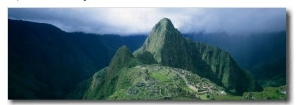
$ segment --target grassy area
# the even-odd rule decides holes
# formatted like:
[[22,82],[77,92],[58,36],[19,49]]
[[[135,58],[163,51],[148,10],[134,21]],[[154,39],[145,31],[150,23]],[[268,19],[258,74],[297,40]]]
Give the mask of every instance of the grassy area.
[[179,87],[186,91],[193,93],[195,92],[195,91],[189,88],[186,84],[182,78],[179,78]]
[[186,86],[181,85],[180,87],[184,90],[190,92],[190,93],[194,93],[195,91],[191,89],[187,86],[185,85]]
[[201,100],[210,100],[209,96],[208,98],[207,95],[197,95],[199,96]]
[[212,99],[217,100],[245,100],[242,96],[238,96],[226,95],[215,95],[217,96],[212,96]]
[[286,94],[282,93],[282,92],[286,91],[286,86],[282,86],[278,87],[269,87],[263,88],[265,89],[261,92],[245,92],[243,95],[243,97],[246,97],[247,99],[254,100],[285,100],[286,98]]
[[159,72],[151,72],[150,76],[162,82],[170,81],[169,77],[168,79],[167,76]]
[[115,92],[110,96],[108,100],[119,100],[126,99],[126,90],[124,89],[120,89],[122,90],[119,90]]
[[196,100],[198,99],[193,99],[185,97],[177,97],[172,99],[173,100]]

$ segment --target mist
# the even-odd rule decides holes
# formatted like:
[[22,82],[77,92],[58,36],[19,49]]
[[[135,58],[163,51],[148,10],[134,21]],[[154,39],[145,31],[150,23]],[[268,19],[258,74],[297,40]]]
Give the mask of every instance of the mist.
[[183,33],[196,33],[200,32],[211,33],[218,33],[223,32],[234,35],[241,35],[266,32],[277,32],[286,30],[286,8],[8,8],[8,19],[24,20],[43,23],[48,23],[60,28],[61,29],[68,32],[80,32],[100,34],[117,34],[121,35],[142,34],[148,34],[156,23],[161,19],[165,17],[169,18],[177,29]]

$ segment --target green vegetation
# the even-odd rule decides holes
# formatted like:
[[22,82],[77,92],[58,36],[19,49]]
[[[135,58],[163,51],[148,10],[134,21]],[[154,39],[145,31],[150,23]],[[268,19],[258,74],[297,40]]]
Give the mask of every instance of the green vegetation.
[[142,63],[147,64],[156,64],[157,62],[154,58],[152,54],[148,51],[146,51],[140,54],[137,54],[136,56]]
[[118,74],[120,70],[124,67],[129,67],[129,68],[134,66],[137,65],[142,64],[138,59],[134,58],[127,46],[122,46],[122,47],[118,49],[114,57],[113,57],[111,62],[110,62],[107,75],[108,75],[107,78],[111,78],[117,74]]
[[[172,99],[170,100],[178,99],[182,99],[197,100],[196,94],[197,92],[186,85],[184,79],[181,75],[193,74],[189,76],[192,77],[197,81],[202,81],[206,79],[198,76],[190,72],[180,69],[167,67],[154,64],[155,65],[139,65],[130,68],[126,67],[122,68],[118,74],[118,78],[115,79],[114,86],[112,93],[107,93],[110,91],[104,88],[97,88],[100,87],[104,87],[109,84],[98,82],[107,76],[102,74],[105,72],[97,72],[97,75],[93,75],[98,78],[93,78],[92,82],[83,99],[96,99],[119,100],[165,100]],[[214,84],[207,79],[205,83]],[[103,98],[102,94],[106,94],[107,96]],[[213,85],[215,88],[219,86]],[[191,81],[188,82],[195,84]],[[178,73],[184,73],[179,75]],[[106,70],[101,70],[104,71]]]
[[[77,85],[76,89],[68,95],[68,99],[82,99],[83,97],[86,93],[89,88],[89,86],[92,82],[92,81],[91,77],[90,79],[88,79]],[[103,71],[105,71],[104,69]]]
[[279,59],[277,59],[275,60],[266,64],[264,64],[255,68],[252,70],[251,71],[260,85],[263,87],[276,87],[284,85],[286,85],[286,59],[287,58],[283,57]]
[[216,96],[213,96],[212,100],[247,100],[245,99],[241,96],[225,95],[220,95]]
[[[107,69],[109,68],[104,68],[100,70],[94,74],[90,81],[91,81],[90,84],[85,85],[88,87],[83,91],[85,91],[84,95],[80,98],[83,99],[97,99],[98,97],[102,97],[98,94],[100,94],[103,84],[105,80],[104,78],[107,72]],[[75,92],[79,91],[78,90],[78,89],[77,87],[76,90],[71,94],[79,94]],[[71,99],[73,98],[71,97],[70,97]]]
[[160,73],[153,73],[153,72],[149,75],[152,77],[162,82],[166,82],[171,80],[170,79],[164,75]]
[[[23,72],[15,73],[15,70],[25,68],[30,70],[31,66],[21,66],[18,62],[18,57],[14,55],[9,56],[12,62],[9,66],[13,70],[9,72],[9,79],[14,81],[8,84],[12,87],[9,91],[14,97],[19,92],[22,94],[30,93],[33,89],[35,93],[44,92],[48,96],[53,96],[61,98],[65,96],[69,93],[68,98],[73,99],[98,100],[282,100],[286,99],[286,87],[266,87],[262,92],[262,89],[255,80],[251,73],[240,68],[228,53],[216,47],[201,43],[196,43],[182,37],[181,33],[175,28],[169,19],[165,18],[157,23],[153,28],[150,34],[142,46],[132,54],[127,46],[123,46],[118,49],[110,61],[109,66],[97,71],[89,71],[97,68],[92,58],[98,54],[83,52],[84,47],[72,47],[68,49],[59,48],[58,51],[54,51],[55,55],[62,50],[68,50],[69,55],[65,56],[59,55],[59,57],[66,57],[63,62],[53,56],[46,58],[50,62],[55,63],[65,69],[54,82],[46,77],[39,76],[39,73],[49,73],[46,69],[48,67],[57,71],[51,66],[42,64],[37,66],[40,71],[34,79],[30,79],[26,82],[20,80],[27,79]],[[94,73],[94,75],[77,85],[76,90],[72,89],[69,91],[62,90],[68,90],[68,86],[73,87],[75,83],[68,83],[72,80],[79,82],[87,75]],[[53,93],[45,92],[50,86],[51,90],[56,89],[57,84],[63,84],[63,88],[59,88]],[[21,98],[35,98],[40,96],[46,96],[41,94],[27,95],[21,96]],[[67,41],[61,44],[65,46],[75,44]],[[33,59],[33,64],[40,62],[40,59]],[[69,64],[73,64],[73,69],[68,69]],[[45,79],[51,83],[44,84]],[[24,87],[17,87],[19,83]],[[13,52],[20,51],[14,48]],[[37,53],[41,58],[45,57]],[[28,84],[34,84],[37,86],[31,86]],[[78,62],[77,59],[83,59]],[[41,50],[44,52],[49,50]],[[84,76],[80,76],[82,72]],[[87,43],[80,43],[84,45]],[[74,51],[77,53],[72,53]]]
[[263,88],[265,89],[261,92],[245,92],[243,95],[243,96],[245,99],[254,100],[286,100],[286,92],[287,94],[286,86],[282,86],[278,87],[269,87]]
[[[20,100],[27,99],[66,99],[71,92],[75,90],[79,83],[91,78],[93,74],[104,67],[108,66],[117,49],[126,44],[132,50],[134,50],[141,46],[147,36],[126,36],[110,35],[88,34],[79,32],[69,33],[49,24],[40,23],[18,20],[12,20],[8,19],[8,83],[8,99],[16,99]],[[79,95],[76,99],[81,97]]]

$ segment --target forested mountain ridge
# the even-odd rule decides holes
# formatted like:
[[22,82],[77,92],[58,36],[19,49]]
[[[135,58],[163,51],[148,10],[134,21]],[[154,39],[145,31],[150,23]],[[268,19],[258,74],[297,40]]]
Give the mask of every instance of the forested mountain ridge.
[[70,92],[74,90],[77,84],[88,78],[98,70],[108,65],[116,50],[123,45],[128,45],[130,49],[137,49],[137,46],[141,45],[146,36],[131,36],[123,37],[115,35],[100,35],[80,33],[79,32],[71,33],[65,32],[54,26],[49,24],[31,22],[19,20],[9,20],[8,21],[8,82],[9,80],[8,89],[9,93],[8,95],[9,99],[65,99]]

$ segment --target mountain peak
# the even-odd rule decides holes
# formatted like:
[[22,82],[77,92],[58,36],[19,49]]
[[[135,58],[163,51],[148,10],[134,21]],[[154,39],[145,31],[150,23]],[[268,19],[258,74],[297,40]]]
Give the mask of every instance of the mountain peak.
[[[168,48],[173,48],[180,46],[184,43],[184,39],[180,33],[173,25],[170,19],[166,18],[162,18],[152,29],[152,30],[148,36],[142,47],[143,48],[138,49],[134,54],[139,52],[140,54],[141,53],[145,51],[149,51],[154,57],[157,62],[160,63],[162,60],[161,54],[162,54],[163,49]],[[166,53],[170,51],[165,52]],[[178,49],[177,47],[176,49]],[[142,51],[140,52],[138,51]]]
[[166,21],[170,22],[172,21],[168,18],[163,18],[159,21],[161,22],[162,21]]
[[111,77],[119,72],[120,68],[121,68],[126,65],[130,58],[133,57],[131,53],[130,52],[129,48],[125,45],[123,45],[123,46],[119,48],[116,52],[109,65],[108,71],[107,73],[108,77]]
[[175,28],[172,23],[170,19],[166,18],[161,19],[154,27],[153,26],[152,32],[159,32],[157,33],[163,32],[169,30],[167,31],[171,31],[176,30],[177,31]]
[[132,55],[129,49],[126,45],[124,45],[118,49],[115,54],[113,58],[112,58],[110,63],[108,67],[107,74],[107,78],[112,78],[113,76],[118,74],[123,67],[134,67],[136,65],[142,64],[139,60]]
[[162,19],[157,23],[162,24],[167,24],[165,25],[170,24],[172,25],[172,24],[171,20],[167,18],[164,18]]

